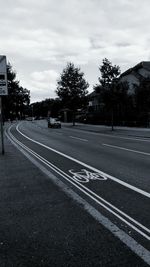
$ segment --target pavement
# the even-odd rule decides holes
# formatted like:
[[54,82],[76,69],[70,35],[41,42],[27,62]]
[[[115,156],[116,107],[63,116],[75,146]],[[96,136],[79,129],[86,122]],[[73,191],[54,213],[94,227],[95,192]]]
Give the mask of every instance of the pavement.
[[150,128],[134,127],[128,127],[114,126],[114,130],[112,132],[111,127],[112,126],[98,125],[87,124],[79,123],[77,122],[74,127],[72,124],[73,123],[63,123],[63,126],[71,128],[73,127],[84,131],[88,131],[103,134],[120,135],[131,136],[135,137],[150,138]]
[[51,266],[67,267],[78,266],[84,267],[107,266],[136,266],[148,266],[136,255],[116,237],[101,225],[83,209],[83,207],[77,203],[66,194],[32,163],[15,147],[11,143],[5,136],[5,155],[0,155],[0,248],[0,267],[6,267]]

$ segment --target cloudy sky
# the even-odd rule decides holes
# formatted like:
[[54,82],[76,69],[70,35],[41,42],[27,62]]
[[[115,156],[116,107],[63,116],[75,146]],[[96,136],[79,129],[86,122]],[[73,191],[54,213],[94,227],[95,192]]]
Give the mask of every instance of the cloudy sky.
[[31,102],[39,101],[47,98],[51,98],[55,97],[56,82],[67,62],[72,62],[79,67],[85,74],[85,78],[90,84],[90,92],[94,84],[98,82],[99,71],[98,67],[101,63],[103,58],[107,57],[112,63],[120,66],[122,72],[140,62],[150,60],[150,0],[58,0],[6,0],[1,2],[0,15],[0,55],[7,55],[7,60],[12,64],[17,73],[17,78],[22,86],[28,88],[31,92]]

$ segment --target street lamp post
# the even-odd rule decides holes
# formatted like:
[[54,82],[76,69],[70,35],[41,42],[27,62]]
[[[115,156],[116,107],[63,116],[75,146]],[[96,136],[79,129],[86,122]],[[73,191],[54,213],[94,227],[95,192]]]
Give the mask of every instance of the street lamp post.
[[32,112],[32,122],[34,118],[33,105],[33,103],[31,106]]

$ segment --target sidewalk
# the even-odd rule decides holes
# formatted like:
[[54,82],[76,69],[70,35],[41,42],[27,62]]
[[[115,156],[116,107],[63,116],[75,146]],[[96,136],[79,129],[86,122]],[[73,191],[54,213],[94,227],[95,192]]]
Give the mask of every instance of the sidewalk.
[[62,124],[66,127],[75,128],[82,130],[89,131],[93,132],[106,134],[121,135],[131,136],[138,137],[146,138],[150,138],[150,128],[146,128],[128,127],[124,127],[114,126],[114,131],[111,130],[111,126],[100,125],[84,124],[80,123],[76,123],[74,127],[72,124],[73,123],[64,123]]
[[115,237],[84,210],[82,206],[69,197],[35,166],[18,150],[5,137],[5,155],[0,155],[0,248],[0,267],[34,267],[42,266],[51,267],[55,266],[74,267],[116,266],[148,266],[124,245],[120,240]]
[[[62,122],[62,127],[70,128],[75,129],[79,129],[84,131],[88,131],[102,134],[117,135],[133,137],[146,138],[150,138],[150,128],[146,128],[128,127],[124,127],[114,126],[114,131],[111,130],[111,126],[99,125],[89,124],[85,124],[76,122],[74,127],[72,123],[73,122],[66,123]],[[39,126],[47,128],[47,121],[45,120],[39,120],[35,121]]]

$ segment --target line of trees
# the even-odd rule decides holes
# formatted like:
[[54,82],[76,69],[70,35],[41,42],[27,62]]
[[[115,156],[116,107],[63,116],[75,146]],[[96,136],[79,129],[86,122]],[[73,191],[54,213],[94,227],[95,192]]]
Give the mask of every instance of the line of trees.
[[10,63],[8,63],[7,67],[7,71],[8,89],[8,96],[4,96],[2,99],[3,105],[3,116],[4,120],[12,119],[11,120],[18,118],[16,119],[24,119],[26,114],[27,116],[29,113],[30,95],[30,91],[25,88],[23,88],[20,84],[18,80],[16,80],[16,73],[13,69]]
[[90,123],[98,123],[111,125],[113,130],[114,125],[146,126],[149,126],[150,122],[150,78],[142,78],[139,82],[139,86],[135,85],[133,93],[130,93],[128,82],[120,83],[120,67],[111,63],[107,58],[104,58],[101,65],[99,66],[100,76],[98,79],[98,83],[93,88],[94,92],[96,93],[99,106],[98,112],[91,109],[93,108],[88,106],[89,98],[88,90],[89,85],[84,76],[84,74],[79,67],[76,67],[73,63],[69,62],[63,70],[57,83],[56,93],[58,97],[54,99],[46,99],[42,101],[34,103],[30,105],[30,91],[22,87],[16,79],[16,74],[9,63],[7,67],[8,79],[8,87],[9,95],[3,98],[4,115],[6,119],[10,118],[12,119],[16,118],[21,119],[25,118],[25,115],[31,116],[33,115],[38,118],[43,117],[47,117],[48,113],[53,117],[63,116],[65,110],[69,115],[69,119],[73,121],[73,125],[75,125],[75,119],[78,113],[78,118]]
[[81,115],[83,122],[83,117],[88,122],[92,122],[111,125],[113,131],[115,125],[143,126],[150,126],[150,78],[142,78],[139,82],[139,86],[135,85],[132,94],[129,89],[129,84],[126,82],[120,82],[120,73],[121,75],[120,67],[111,63],[107,58],[104,58],[101,65],[99,66],[100,76],[98,80],[100,82],[93,87],[93,88],[97,95],[99,106],[99,111],[94,113],[89,111],[88,104],[89,99],[87,95],[88,93],[87,89],[89,85],[85,79],[84,74],[80,69],[75,67],[73,63],[68,63],[66,67],[61,74],[57,84],[58,84],[56,92],[59,98],[62,103],[62,107],[71,109],[73,114],[73,126],[75,119],[75,115],[79,109],[84,110],[85,116]]
[[46,99],[42,101],[31,104],[32,108],[32,112],[31,116],[33,115],[35,119],[46,118],[48,116],[48,112],[51,117],[59,117],[60,113],[60,111],[63,107],[63,103],[62,102],[59,98],[54,98],[56,99]]
[[58,97],[55,99],[47,99],[43,101],[32,104],[34,113],[34,116],[38,118],[41,116],[42,117],[46,117],[48,114],[53,117],[60,117],[65,120],[64,116],[65,110],[67,113],[67,121],[72,121],[74,126],[75,124],[75,117],[78,110],[85,109],[86,106],[87,108],[88,101],[87,96],[88,92],[87,89],[89,86],[88,82],[84,79],[84,74],[79,67],[75,67],[74,63],[69,62],[71,63],[67,63],[66,67],[65,67],[60,75],[60,77],[57,82],[57,86],[56,93]]
[[145,78],[141,77],[139,81],[139,85],[134,85],[134,89],[131,94],[128,82],[120,82],[120,67],[112,64],[109,60],[105,58],[102,62],[102,64],[99,68],[101,75],[99,79],[99,84],[94,87],[95,92],[99,91],[99,103],[102,107],[99,112],[99,123],[106,123],[112,126],[112,131],[114,125],[142,126],[149,127],[150,125],[150,77]]

